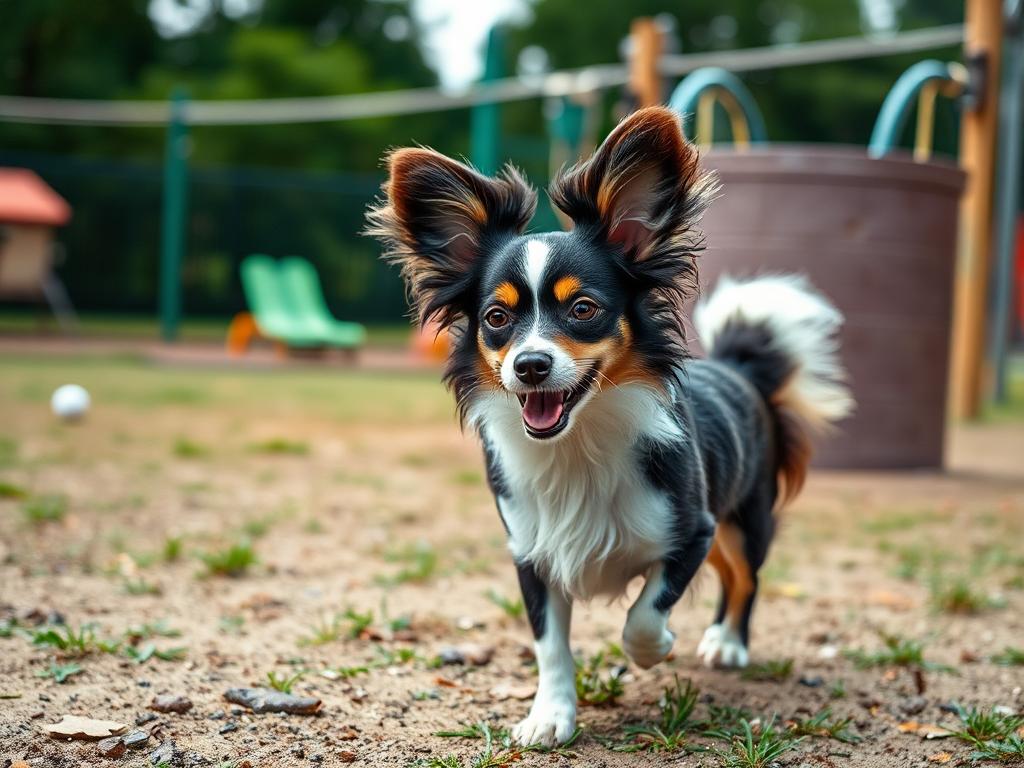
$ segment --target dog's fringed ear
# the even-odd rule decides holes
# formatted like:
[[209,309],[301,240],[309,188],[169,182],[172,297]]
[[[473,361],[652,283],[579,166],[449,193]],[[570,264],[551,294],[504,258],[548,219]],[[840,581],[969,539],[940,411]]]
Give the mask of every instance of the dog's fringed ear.
[[637,111],[622,121],[590,158],[561,172],[551,185],[550,195],[554,203],[580,227],[591,228],[595,235],[621,246],[628,261],[637,271],[667,278],[683,266],[680,260],[692,263],[692,258],[702,247],[702,237],[696,226],[700,216],[717,189],[714,175],[700,172],[697,149],[684,138],[678,115],[665,107],[651,107]]
[[405,148],[393,152],[388,158],[389,177],[383,186],[384,196],[368,209],[366,233],[383,241],[385,259],[400,266],[415,310],[421,324],[435,317],[444,326],[452,324],[464,310],[463,301],[474,282],[476,263],[486,240],[491,235],[521,232],[531,220],[536,204],[536,192],[513,167],[508,166],[495,178],[485,177],[469,167],[429,149]]

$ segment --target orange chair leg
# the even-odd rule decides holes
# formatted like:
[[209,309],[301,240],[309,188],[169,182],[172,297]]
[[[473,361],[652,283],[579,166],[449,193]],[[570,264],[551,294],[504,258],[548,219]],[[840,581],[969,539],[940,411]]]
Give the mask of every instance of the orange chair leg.
[[253,340],[259,336],[259,331],[251,314],[247,312],[239,312],[232,320],[228,329],[226,343],[228,354],[232,356],[241,356],[246,353]]

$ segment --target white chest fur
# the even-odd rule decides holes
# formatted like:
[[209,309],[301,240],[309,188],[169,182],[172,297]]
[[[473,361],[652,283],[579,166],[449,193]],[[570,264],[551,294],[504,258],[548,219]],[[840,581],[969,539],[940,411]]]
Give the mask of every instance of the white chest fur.
[[640,385],[626,385],[597,393],[576,416],[576,423],[567,435],[551,443],[532,440],[525,435],[517,402],[502,395],[487,396],[471,408],[471,418],[495,452],[509,496],[498,501],[509,532],[509,547],[516,558],[531,561],[551,587],[558,587],[574,597],[585,599],[600,594],[621,595],[629,581],[667,553],[673,511],[669,499],[646,479],[639,451],[641,441],[669,442],[681,439],[682,433],[662,395]]

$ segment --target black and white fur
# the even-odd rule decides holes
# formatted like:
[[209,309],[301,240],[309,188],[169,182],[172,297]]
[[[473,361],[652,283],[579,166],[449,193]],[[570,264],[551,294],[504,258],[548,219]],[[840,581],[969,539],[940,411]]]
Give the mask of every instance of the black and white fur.
[[723,589],[722,603],[697,652],[707,665],[744,666],[748,660],[749,623],[758,574],[774,532],[776,506],[799,490],[809,457],[808,432],[844,417],[852,408],[833,340],[841,315],[800,277],[776,276],[741,282],[723,281],[694,316],[709,358],[695,361],[685,351],[682,306],[696,284],[695,258],[703,243],[696,222],[717,188],[712,177],[699,171],[696,151],[684,140],[676,116],[657,107],[637,112],[617,127],[592,158],[558,175],[550,197],[575,224],[571,232],[522,234],[535,206],[535,193],[512,168],[493,180],[427,149],[399,150],[391,155],[384,199],[370,211],[370,232],[384,241],[387,257],[401,266],[421,320],[436,318],[452,332],[453,350],[446,375],[464,422],[481,436],[490,481],[516,566],[536,644],[540,683],[530,713],[513,731],[518,743],[550,745],[567,741],[575,728],[576,696],[569,636],[573,600],[622,595],[633,578],[642,577],[645,585],[627,613],[622,647],[639,666],[649,668],[668,656],[674,641],[668,615],[706,559],[720,571]]

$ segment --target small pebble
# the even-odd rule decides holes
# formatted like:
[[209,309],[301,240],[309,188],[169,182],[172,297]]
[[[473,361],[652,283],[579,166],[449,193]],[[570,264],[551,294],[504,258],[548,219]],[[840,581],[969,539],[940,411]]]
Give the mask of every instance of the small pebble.
[[97,743],[97,749],[102,756],[110,758],[118,758],[122,756],[126,750],[126,746],[123,740],[119,735],[111,738],[103,739]]
[[238,730],[238,725],[234,722],[228,722],[219,729],[219,733],[223,735]]
[[158,712],[183,714],[193,708],[193,702],[185,696],[166,694],[156,696],[150,704],[150,709]]
[[822,686],[824,683],[824,677],[817,675],[815,676],[804,676],[800,677],[799,682],[802,685],[806,687],[815,688]]
[[142,726],[158,719],[157,715],[151,712],[146,712],[138,715],[134,721],[136,726]]
[[150,737],[149,732],[142,730],[133,730],[121,738],[126,746],[131,749],[140,749],[146,746]]

